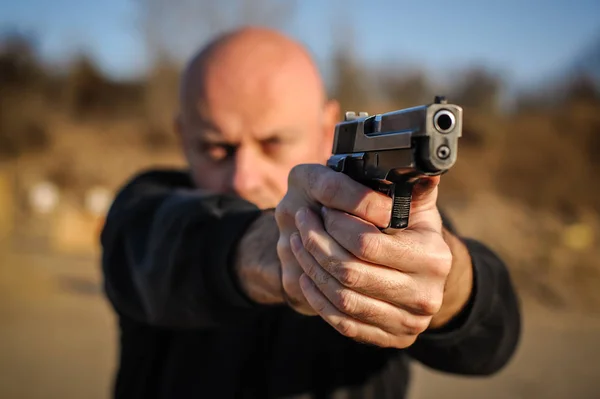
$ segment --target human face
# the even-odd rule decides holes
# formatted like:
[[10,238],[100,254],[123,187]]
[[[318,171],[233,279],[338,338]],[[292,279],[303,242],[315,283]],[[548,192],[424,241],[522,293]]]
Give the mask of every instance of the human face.
[[295,165],[303,163],[324,163],[331,152],[334,128],[337,117],[337,103],[329,102],[324,105],[316,101],[293,101],[293,96],[282,93],[265,97],[257,91],[255,100],[246,99],[214,98],[204,101],[192,112],[182,115],[178,124],[184,153],[190,166],[193,178],[197,186],[216,193],[235,194],[263,209],[274,208],[287,192],[288,173]]

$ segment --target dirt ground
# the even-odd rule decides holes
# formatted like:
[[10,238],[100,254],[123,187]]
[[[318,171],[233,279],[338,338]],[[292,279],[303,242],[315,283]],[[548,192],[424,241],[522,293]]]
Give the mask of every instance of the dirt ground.
[[[94,258],[66,259],[52,256],[15,254],[0,250],[0,360],[0,399],[108,399],[116,357],[116,335],[113,316],[99,288],[100,275]],[[524,292],[523,297],[524,319],[524,334],[518,353],[510,365],[500,375],[487,379],[471,379],[439,374],[416,365],[410,399],[447,398],[506,398],[589,399],[600,398],[600,312],[594,315],[548,309],[533,301]]]

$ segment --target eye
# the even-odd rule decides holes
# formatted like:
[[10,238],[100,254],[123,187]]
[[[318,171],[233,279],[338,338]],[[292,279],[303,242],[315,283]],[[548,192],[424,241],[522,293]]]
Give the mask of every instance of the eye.
[[281,145],[284,144],[281,138],[279,137],[272,137],[262,141],[262,145],[266,153],[271,153],[275,151],[280,148]]
[[230,145],[221,143],[217,143],[201,142],[199,145],[199,150],[201,154],[208,157],[211,161],[216,162],[223,161],[232,156],[235,152],[235,146]]

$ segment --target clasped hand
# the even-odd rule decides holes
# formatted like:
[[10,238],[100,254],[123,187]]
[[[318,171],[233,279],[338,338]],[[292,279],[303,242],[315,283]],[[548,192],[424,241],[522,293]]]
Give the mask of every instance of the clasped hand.
[[337,173],[324,165],[298,165],[290,173],[286,195],[276,208],[276,219],[280,232],[277,249],[281,264],[282,289],[289,306],[305,315],[318,315],[343,335],[359,341],[383,347],[404,348],[410,346],[427,327],[442,305],[445,284],[452,262],[452,255],[443,238],[441,218],[436,205],[439,177],[429,178],[417,184],[413,193],[409,228],[392,234],[383,233],[377,227],[386,227],[390,217],[392,201],[389,197],[371,190],[341,173]]

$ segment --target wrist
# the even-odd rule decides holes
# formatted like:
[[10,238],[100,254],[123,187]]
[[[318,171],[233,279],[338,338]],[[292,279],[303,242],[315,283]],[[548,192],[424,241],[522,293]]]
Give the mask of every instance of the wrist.
[[444,239],[452,252],[452,265],[446,283],[443,302],[439,312],[433,317],[429,327],[431,329],[438,329],[442,328],[452,321],[465,307],[470,299],[473,288],[473,268],[471,258],[467,248],[460,239],[448,231],[444,227],[443,232]]
[[234,261],[234,272],[238,285],[245,296],[254,303],[266,305],[284,304],[281,287],[281,268],[276,248],[279,237],[279,233],[273,210],[265,210],[250,226],[238,244]]

